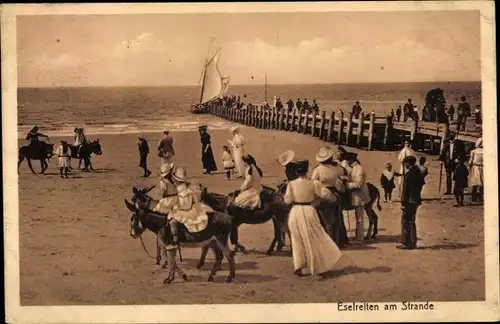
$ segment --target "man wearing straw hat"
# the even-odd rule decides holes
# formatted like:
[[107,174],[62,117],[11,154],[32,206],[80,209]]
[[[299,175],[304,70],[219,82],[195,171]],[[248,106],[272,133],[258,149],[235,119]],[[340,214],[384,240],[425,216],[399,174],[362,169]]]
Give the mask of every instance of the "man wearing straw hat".
[[[344,169],[334,161],[334,153],[332,149],[328,147],[321,147],[316,156],[316,161],[320,164],[315,168],[311,177],[311,180],[317,180],[324,184],[329,189],[332,194],[337,195],[341,199],[343,193],[346,193],[346,189],[343,180],[340,178],[344,177],[345,173]],[[334,226],[331,231],[334,241],[341,247],[348,243],[347,231],[344,223],[342,209],[342,202],[339,200],[337,213],[338,221],[333,224]],[[325,212],[329,214],[337,212],[335,210],[331,210],[331,204],[325,204]]]

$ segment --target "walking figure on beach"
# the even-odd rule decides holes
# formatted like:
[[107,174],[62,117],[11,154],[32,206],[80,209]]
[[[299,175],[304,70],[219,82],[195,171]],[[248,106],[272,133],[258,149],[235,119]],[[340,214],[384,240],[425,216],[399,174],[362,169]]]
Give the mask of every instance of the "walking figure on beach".
[[399,105],[396,110],[396,119],[399,123],[400,122],[402,111],[401,105]]
[[475,144],[475,148],[470,153],[469,167],[470,169],[470,184],[472,187],[472,196],[471,198],[473,202],[482,202],[483,200],[484,177],[483,168],[483,149],[482,138],[479,138]]
[[471,108],[469,104],[466,100],[466,96],[462,96],[461,98],[461,102],[458,106],[457,111],[457,132],[461,130],[465,130],[466,126],[467,117],[471,116]]
[[238,126],[236,126],[231,128],[231,132],[233,135],[233,139],[228,141],[231,145],[233,149],[233,154],[236,170],[238,174],[238,178],[244,178],[245,174],[245,166],[242,158],[245,154],[244,146],[245,142],[244,137],[240,134],[240,130]]
[[204,125],[199,127],[200,138],[202,146],[202,156],[203,174],[210,174],[214,171],[217,171],[217,168],[212,149],[211,144],[211,138],[207,131],[208,126]]
[[403,121],[405,122],[410,118],[413,116],[414,111],[414,107],[412,103],[412,99],[408,99],[408,102],[404,105],[403,112]]
[[417,210],[421,203],[421,190],[423,181],[423,177],[420,170],[416,165],[416,158],[413,156],[407,156],[403,161],[404,167],[407,169],[404,177],[401,203],[402,205],[402,218],[401,222],[402,226],[402,236],[401,241],[402,245],[396,247],[400,249],[417,249],[416,216]]
[[226,174],[226,179],[230,179],[231,178],[231,174],[234,173],[235,164],[231,155],[231,151],[227,145],[223,145],[223,151],[222,158],[223,164]]
[[70,150],[69,146],[67,142],[63,140],[61,140],[61,145],[57,148],[56,153],[57,157],[58,155],[60,173],[60,177],[63,178],[63,173],[64,171],[64,178],[68,178],[69,163],[70,155]]
[[340,259],[342,255],[338,247],[326,232],[322,226],[315,208],[312,206],[312,202],[318,198],[327,199],[332,203],[335,203],[334,195],[319,181],[314,181],[307,179],[308,167],[308,160],[297,162],[295,166],[298,178],[289,182],[284,197],[284,203],[292,205],[288,220],[288,226],[290,231],[291,239],[294,268],[294,274],[299,277],[303,276],[308,272],[312,275],[321,274],[333,269]]
[[[411,156],[415,157],[416,159],[416,154],[414,150],[411,147],[411,142],[407,139],[404,144],[404,147],[400,152],[398,156],[398,160],[399,160],[401,164],[399,173],[400,173],[403,177],[405,173],[405,169],[403,161],[406,157]],[[398,186],[400,194],[401,194],[402,186],[402,178],[398,178]]]
[[144,170],[143,177],[147,178],[148,177],[150,176],[152,172],[148,169],[147,162],[147,158],[149,154],[149,146],[146,138],[142,136],[138,136],[139,141],[138,144],[139,155],[140,159],[139,166],[141,168]]
[[464,189],[468,187],[468,180],[469,172],[467,168],[464,163],[464,157],[460,157],[457,161],[458,164],[455,169],[453,173],[453,177],[454,185],[453,192],[455,196],[457,204],[456,203],[455,207],[459,207],[464,205]]
[[465,149],[463,143],[455,140],[455,133],[451,132],[448,138],[444,140],[444,144],[439,159],[443,165],[445,169],[446,173],[446,190],[445,195],[451,194],[452,187],[453,173],[457,165],[457,161],[461,160],[465,155]]
[[164,131],[163,133],[163,137],[158,143],[157,149],[158,153],[158,157],[160,157],[161,163],[162,164],[167,163],[171,163],[175,154],[173,146],[173,142],[174,142],[173,138],[170,134],[169,136],[169,131]]
[[357,119],[359,118],[361,113],[362,113],[362,109],[360,105],[359,101],[356,101],[355,105],[353,105],[352,109],[352,113],[353,117]]
[[397,177],[402,176],[402,174],[394,171],[390,162],[386,162],[385,169],[382,173],[380,180],[381,185],[384,191],[384,202],[392,202],[392,193],[395,188],[396,187],[394,181],[396,176]]

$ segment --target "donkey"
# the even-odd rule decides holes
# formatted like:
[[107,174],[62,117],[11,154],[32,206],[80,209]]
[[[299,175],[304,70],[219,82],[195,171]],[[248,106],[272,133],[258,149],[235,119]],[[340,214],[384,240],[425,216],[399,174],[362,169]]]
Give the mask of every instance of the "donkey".
[[98,138],[95,141],[83,143],[79,151],[78,146],[70,145],[71,154],[71,158],[79,159],[79,163],[78,168],[80,168],[82,159],[84,162],[84,168],[81,170],[84,171],[89,172],[89,169],[94,172],[91,162],[90,158],[92,153],[98,155],[102,155],[102,149]]
[[18,175],[19,173],[19,168],[25,158],[32,173],[37,174],[34,170],[32,165],[31,160],[40,160],[41,168],[41,174],[44,174],[45,170],[48,168],[48,164],[47,160],[53,156],[53,150],[54,144],[41,141],[37,143],[38,145],[34,143],[20,147],[18,153]]
[[[213,281],[216,273],[221,266],[223,255],[228,260],[229,266],[229,276],[225,279],[229,284],[235,276],[235,264],[233,256],[228,245],[228,241],[231,229],[231,219],[229,215],[218,212],[208,213],[209,220],[206,228],[198,233],[190,233],[183,225],[179,226],[179,233],[178,238],[181,246],[194,247],[203,246],[203,250],[207,251],[210,247],[215,254],[216,260],[209,274],[208,281]],[[171,230],[165,214],[157,213],[152,211],[144,206],[139,204],[135,205],[125,200],[126,207],[132,212],[130,234],[134,238],[140,237],[145,230],[147,229],[158,235],[159,241],[166,253],[168,265],[168,275],[163,283],[171,283],[175,278],[175,270],[179,271],[185,281],[189,280],[187,276],[177,265],[175,259],[177,250],[168,247],[172,245],[172,239]]]

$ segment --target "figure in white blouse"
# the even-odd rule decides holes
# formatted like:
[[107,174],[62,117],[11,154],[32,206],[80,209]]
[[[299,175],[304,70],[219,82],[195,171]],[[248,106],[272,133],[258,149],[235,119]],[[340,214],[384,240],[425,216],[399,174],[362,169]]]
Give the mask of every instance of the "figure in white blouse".
[[399,191],[401,194],[401,189],[402,182],[404,178],[405,170],[404,166],[403,161],[406,157],[411,156],[417,158],[417,154],[416,153],[411,147],[411,142],[407,140],[406,140],[404,144],[404,147],[400,152],[398,156],[398,160],[399,160],[401,164],[400,167],[399,174],[402,174],[402,176],[398,178],[398,185]]
[[234,200],[234,204],[240,207],[251,209],[256,209],[261,207],[260,195],[263,189],[262,186],[262,178],[263,174],[261,169],[257,165],[255,159],[249,153],[242,158],[246,166],[245,175],[245,179],[240,189],[240,193],[236,196]]
[[239,127],[234,127],[230,129],[233,135],[233,139],[228,141],[231,145],[233,149],[233,156],[237,173],[239,178],[245,177],[245,165],[242,158],[245,154],[244,145],[245,144],[244,137],[240,134]]
[[484,177],[483,164],[483,142],[481,137],[476,141],[475,148],[470,153],[469,167],[470,169],[470,184],[472,187],[472,202],[478,202],[476,201],[482,202],[483,200]]
[[292,251],[294,266],[294,274],[300,277],[308,272],[312,275],[321,274],[333,269],[342,256],[340,250],[321,225],[316,209],[312,206],[312,202],[318,198],[327,199],[334,204],[335,196],[319,181],[315,181],[307,179],[308,166],[308,161],[300,161],[296,163],[295,168],[298,178],[289,182],[287,188],[284,198],[284,203],[292,205],[288,220],[288,225],[291,236]]

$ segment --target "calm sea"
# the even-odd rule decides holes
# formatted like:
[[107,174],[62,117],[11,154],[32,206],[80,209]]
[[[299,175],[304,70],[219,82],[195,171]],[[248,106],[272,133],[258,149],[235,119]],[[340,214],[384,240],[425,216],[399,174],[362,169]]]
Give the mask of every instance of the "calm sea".
[[[191,105],[199,96],[199,89],[194,86],[178,87],[88,88],[18,88],[18,123],[19,137],[24,137],[27,131],[34,125],[38,125],[43,133],[50,135],[71,135],[75,126],[84,127],[87,134],[133,133],[158,131],[166,129],[175,130],[194,130],[201,124],[206,124],[213,129],[227,128],[230,123],[209,115],[192,115],[189,111]],[[447,83],[345,84],[291,85],[268,85],[268,99],[278,95],[284,102],[289,99],[306,98],[311,102],[315,98],[320,108],[328,111],[342,109],[349,110],[357,99],[365,110],[384,114],[406,102],[407,98],[412,98],[414,103],[421,108],[424,102],[425,94],[432,88],[439,87],[444,90],[447,103],[452,104],[456,103],[461,95],[466,95],[471,105],[480,104],[481,98],[481,82],[451,82]],[[239,94],[245,102],[259,103],[263,101],[264,93],[264,86],[231,86],[229,90],[230,94]]]

